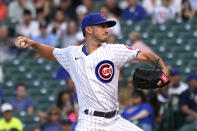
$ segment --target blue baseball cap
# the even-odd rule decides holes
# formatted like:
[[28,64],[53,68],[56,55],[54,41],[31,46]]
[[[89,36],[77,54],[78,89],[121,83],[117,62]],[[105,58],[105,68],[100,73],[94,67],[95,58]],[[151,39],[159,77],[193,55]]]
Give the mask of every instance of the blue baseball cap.
[[112,26],[116,25],[116,21],[109,21],[105,19],[104,15],[103,15],[100,13],[93,13],[86,15],[83,19],[81,24],[81,28],[82,32],[86,29],[84,28],[88,26],[93,26],[94,25],[107,23],[108,27],[112,27]]
[[191,79],[196,79],[197,81],[197,73],[195,72],[191,72],[188,76],[188,81],[193,80]]
[[173,67],[170,71],[170,75],[179,75],[180,73],[178,69],[174,68]]

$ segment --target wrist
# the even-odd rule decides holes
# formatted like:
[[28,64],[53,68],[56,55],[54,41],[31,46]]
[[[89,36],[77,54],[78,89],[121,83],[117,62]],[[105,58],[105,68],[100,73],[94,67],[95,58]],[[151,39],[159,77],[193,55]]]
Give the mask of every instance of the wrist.
[[162,70],[165,75],[168,76],[169,76],[169,72],[167,68],[163,68]]
[[30,40],[30,45],[34,48],[36,48],[38,44],[36,41]]

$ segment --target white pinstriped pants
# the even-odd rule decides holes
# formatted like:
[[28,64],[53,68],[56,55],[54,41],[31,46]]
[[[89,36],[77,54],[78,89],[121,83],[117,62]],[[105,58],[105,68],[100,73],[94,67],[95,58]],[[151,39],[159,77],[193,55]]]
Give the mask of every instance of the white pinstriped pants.
[[75,129],[75,131],[142,131],[142,129],[141,129],[132,123],[126,120],[119,115],[119,114],[115,116],[112,118],[107,118],[95,116],[85,114],[84,112],[80,112],[79,114],[78,123]]

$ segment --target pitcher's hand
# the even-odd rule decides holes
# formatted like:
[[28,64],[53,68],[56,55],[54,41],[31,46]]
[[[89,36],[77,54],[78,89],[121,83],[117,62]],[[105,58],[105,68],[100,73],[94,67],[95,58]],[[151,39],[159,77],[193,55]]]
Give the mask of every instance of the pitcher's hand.
[[15,42],[15,46],[21,49],[23,49],[28,48],[28,47],[33,45],[33,40],[27,38],[22,36],[20,36],[16,38]]

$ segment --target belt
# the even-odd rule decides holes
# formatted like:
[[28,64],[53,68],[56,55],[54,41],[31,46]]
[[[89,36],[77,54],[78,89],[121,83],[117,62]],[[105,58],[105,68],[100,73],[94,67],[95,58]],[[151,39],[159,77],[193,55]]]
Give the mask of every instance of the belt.
[[[108,112],[103,112],[95,111],[93,112],[93,116],[97,116],[101,117],[110,118],[114,117],[115,115],[119,113],[119,111],[115,110],[114,111]],[[83,111],[86,112],[84,113],[88,115],[89,110],[87,109]]]

